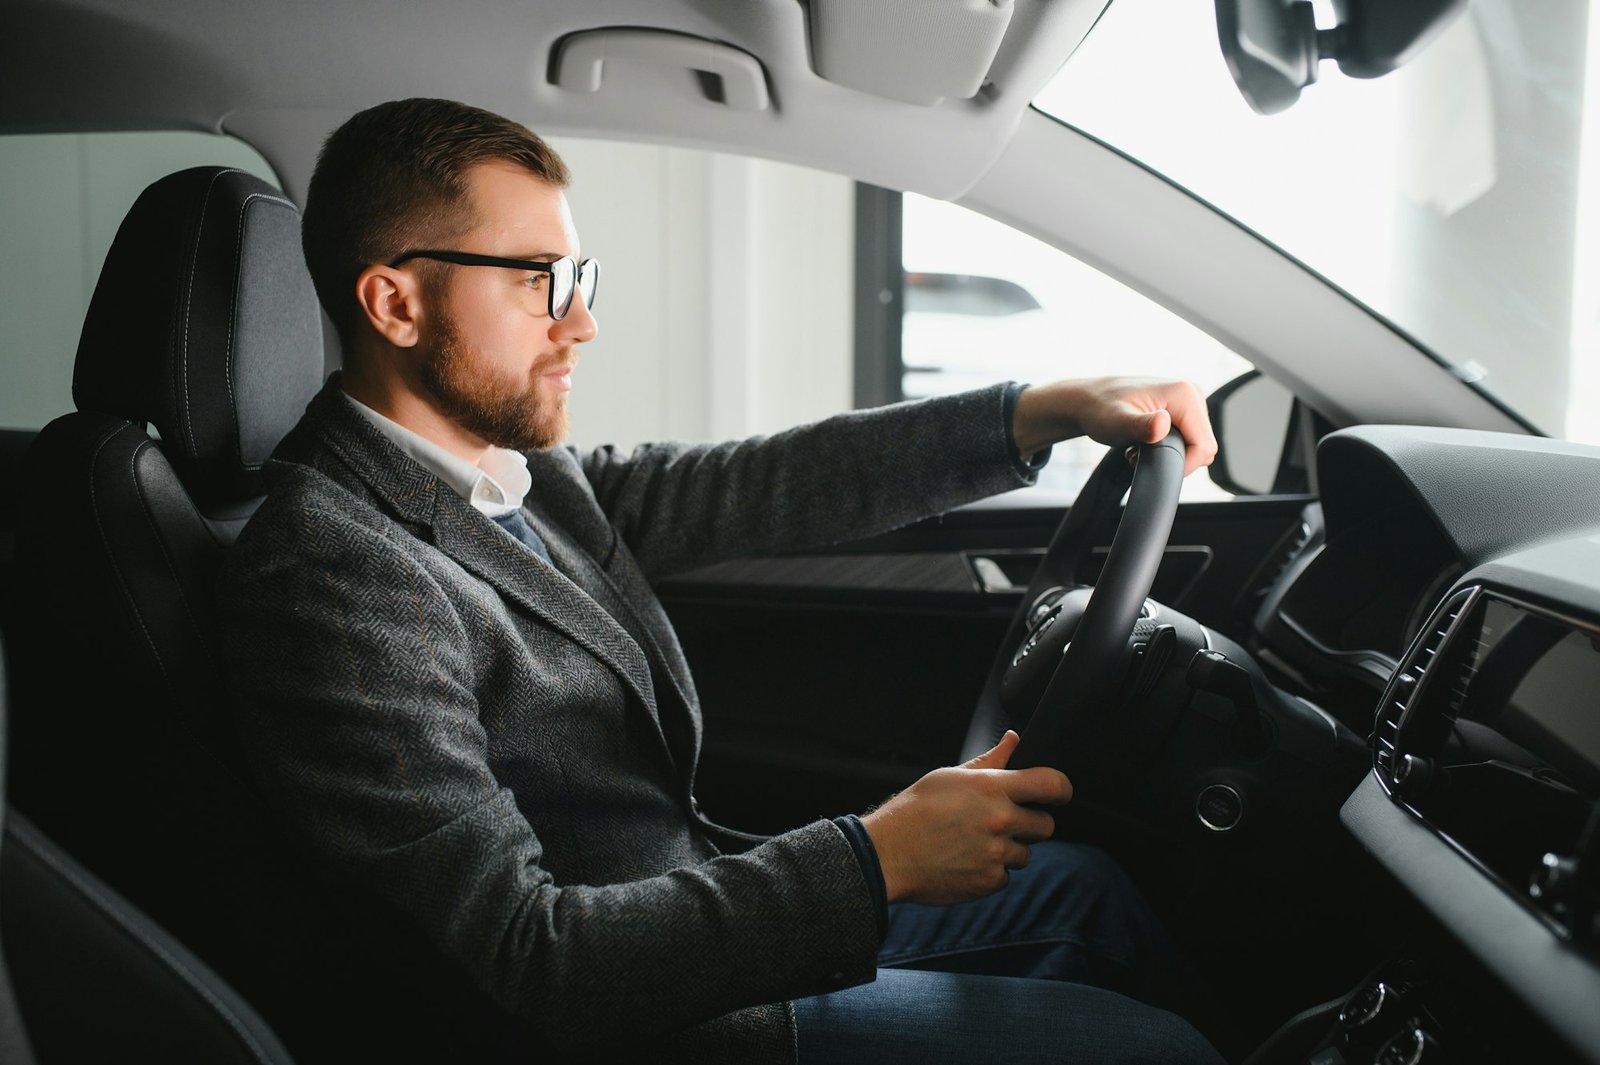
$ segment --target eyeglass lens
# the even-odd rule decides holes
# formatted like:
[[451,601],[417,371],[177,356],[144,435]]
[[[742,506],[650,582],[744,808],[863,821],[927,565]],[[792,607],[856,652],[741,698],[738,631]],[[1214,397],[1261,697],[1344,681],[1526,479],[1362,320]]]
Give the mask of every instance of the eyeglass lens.
[[598,263],[593,260],[586,260],[581,267],[569,257],[563,257],[552,264],[551,283],[551,314],[558,320],[563,319],[569,311],[575,294],[581,289],[586,307],[593,307],[598,275]]

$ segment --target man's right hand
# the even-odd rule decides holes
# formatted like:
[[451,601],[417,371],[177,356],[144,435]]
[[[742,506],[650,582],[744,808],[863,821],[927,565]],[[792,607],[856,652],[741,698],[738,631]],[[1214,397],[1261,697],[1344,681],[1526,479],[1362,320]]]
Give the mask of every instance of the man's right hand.
[[1029,861],[1029,844],[1050,838],[1055,825],[1052,815],[1022,804],[1062,805],[1071,799],[1072,785],[1065,775],[1053,768],[1004,769],[1020,738],[1010,730],[993,749],[959,766],[934,770],[861,819],[877,851],[889,901],[944,905],[981,897],[1006,886],[1010,870],[1023,868]]

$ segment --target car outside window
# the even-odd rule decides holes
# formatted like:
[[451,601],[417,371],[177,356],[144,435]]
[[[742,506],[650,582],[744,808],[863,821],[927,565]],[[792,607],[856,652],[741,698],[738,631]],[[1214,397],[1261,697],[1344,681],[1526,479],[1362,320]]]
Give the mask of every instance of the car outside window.
[[[1209,203],[1337,285],[1540,432],[1600,444],[1600,411],[1592,400],[1600,381],[1600,17],[1582,0],[1476,0],[1399,70],[1371,81],[1342,76],[1331,61],[1293,107],[1267,118],[1253,113],[1238,92],[1217,49],[1212,5],[1162,0],[1116,0],[1085,43],[1034,101],[1035,107],[1129,155]],[[1334,12],[1323,4],[1324,28]]]
[[81,326],[105,256],[127,210],[148,184],[170,173],[198,165],[235,166],[279,185],[269,165],[253,148],[233,138],[196,132],[163,131],[0,136],[0,246],[6,250],[0,265],[0,365],[5,366],[0,396],[0,428],[35,429],[71,409],[71,375]]
[[[1045,382],[1067,377],[1121,375],[1172,377],[1194,381],[1206,394],[1253,368],[1250,363],[1199,329],[1131,289],[1061,251],[983,215],[949,203],[909,194],[903,198],[902,243],[905,289],[901,352],[903,394],[909,398],[952,392],[997,381]],[[1105,450],[1087,439],[1058,444],[1038,483],[1046,492],[1075,494]],[[1231,498],[1202,471],[1184,482],[1184,500]]]

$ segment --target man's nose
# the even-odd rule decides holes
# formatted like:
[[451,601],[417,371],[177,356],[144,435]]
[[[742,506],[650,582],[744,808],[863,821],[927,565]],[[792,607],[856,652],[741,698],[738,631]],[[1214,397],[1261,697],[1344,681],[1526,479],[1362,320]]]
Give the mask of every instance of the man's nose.
[[598,326],[594,316],[579,292],[574,297],[567,313],[563,319],[553,322],[550,334],[552,340],[564,344],[583,343],[591,341],[597,336]]

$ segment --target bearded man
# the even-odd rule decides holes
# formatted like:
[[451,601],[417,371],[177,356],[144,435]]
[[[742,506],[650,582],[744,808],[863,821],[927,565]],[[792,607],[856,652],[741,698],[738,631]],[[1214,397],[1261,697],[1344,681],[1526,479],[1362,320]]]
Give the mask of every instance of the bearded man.
[[[267,803],[328,871],[402,910],[420,933],[527,1029],[519,1058],[639,1055],[733,1062],[809,1060],[1216,1061],[1213,1050],[1178,1017],[1107,989],[1069,982],[1072,973],[1137,968],[1157,938],[1131,890],[1098,853],[1054,842],[1048,806],[1070,798],[1070,782],[1052,768],[1004,769],[1016,735],[969,765],[933,772],[868,815],[820,821],[762,841],[713,824],[693,800],[701,721],[690,670],[649,580],[730,557],[791,551],[870,534],[1029,482],[1052,442],[1085,433],[1110,444],[1160,440],[1174,424],[1189,439],[1191,471],[1216,450],[1200,397],[1190,385],[1103,381],[1003,387],[841,416],[764,439],[705,446],[651,445],[626,455],[561,447],[579,346],[594,338],[599,266],[581,257],[561,161],[538,137],[512,121],[449,101],[407,100],[360,112],[327,140],[308,193],[303,244],[319,297],[343,340],[344,363],[280,447],[268,472],[270,495],[230,555],[220,594],[235,728]],[[937,952],[936,938],[1007,923],[1057,980],[878,967],[915,964]],[[1015,921],[997,921],[989,900],[1021,901]]]

